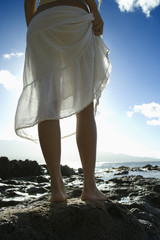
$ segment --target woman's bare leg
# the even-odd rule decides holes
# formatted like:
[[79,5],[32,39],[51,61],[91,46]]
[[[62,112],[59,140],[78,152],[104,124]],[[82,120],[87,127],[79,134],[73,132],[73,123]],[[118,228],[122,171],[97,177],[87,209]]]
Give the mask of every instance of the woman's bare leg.
[[60,168],[61,148],[61,135],[60,131],[59,120],[45,120],[47,121],[40,122],[38,125],[38,130],[40,143],[41,147],[49,172],[51,179],[51,202],[64,201],[65,201],[67,197],[65,187],[63,182]]
[[83,169],[84,181],[84,188],[81,197],[82,200],[106,200],[107,198],[103,193],[98,190],[95,183],[95,179],[94,175],[95,171],[96,156],[97,134],[96,125],[94,115],[93,103],[87,107],[79,113],[77,115],[77,124],[76,135],[77,143],[79,151]]

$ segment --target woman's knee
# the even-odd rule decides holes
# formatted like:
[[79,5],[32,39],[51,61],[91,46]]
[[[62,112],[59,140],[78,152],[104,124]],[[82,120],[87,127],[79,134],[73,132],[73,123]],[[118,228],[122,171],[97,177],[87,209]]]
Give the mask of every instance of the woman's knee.
[[85,118],[88,117],[86,118],[90,117],[94,117],[94,106],[93,101],[92,103],[88,105],[88,106],[78,113],[76,115],[77,119]]
[[55,126],[59,126],[59,120],[46,120],[38,123],[38,128],[47,127],[49,127],[52,126],[50,127]]

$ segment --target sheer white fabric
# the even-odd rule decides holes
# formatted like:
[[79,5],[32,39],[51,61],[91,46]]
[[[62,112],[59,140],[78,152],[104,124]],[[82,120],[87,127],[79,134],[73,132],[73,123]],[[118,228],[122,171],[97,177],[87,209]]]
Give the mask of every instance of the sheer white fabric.
[[24,87],[18,103],[15,119],[15,133],[21,137],[35,141],[38,139],[30,129],[39,122],[46,120],[65,118],[79,112],[95,100],[95,110],[99,100],[100,96],[108,81],[111,67],[108,57],[109,50],[100,36],[95,36],[92,30],[92,22],[94,18],[92,13],[88,13],[81,8],[69,6],[57,6],[44,11],[35,16],[29,26],[27,34],[27,42],[23,78]]

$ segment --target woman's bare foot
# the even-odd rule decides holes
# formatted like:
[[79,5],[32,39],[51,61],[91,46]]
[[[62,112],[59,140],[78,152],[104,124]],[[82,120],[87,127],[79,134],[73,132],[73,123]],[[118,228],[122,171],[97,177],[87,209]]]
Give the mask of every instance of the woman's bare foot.
[[59,182],[61,183],[56,184],[52,184],[51,189],[51,197],[50,202],[62,202],[67,200],[67,195],[65,187],[63,181]]
[[83,190],[81,197],[82,202],[83,201],[87,200],[94,201],[105,201],[109,198],[107,196],[97,189],[97,187],[96,187],[93,189]]

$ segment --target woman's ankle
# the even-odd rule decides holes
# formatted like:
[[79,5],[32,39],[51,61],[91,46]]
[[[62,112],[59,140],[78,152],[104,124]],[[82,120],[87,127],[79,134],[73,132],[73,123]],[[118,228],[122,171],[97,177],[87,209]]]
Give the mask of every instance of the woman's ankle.
[[62,177],[58,177],[56,178],[51,178],[51,189],[58,189],[65,188],[64,183]]
[[54,179],[54,181],[52,178],[51,183],[51,200],[49,201],[53,202],[57,202],[64,201],[67,199],[67,195],[64,183],[62,179],[62,178],[58,179]]
[[91,190],[91,192],[95,190],[97,187],[96,188],[96,183],[94,182],[86,182],[88,183],[84,183],[83,190],[85,192],[90,192]]

